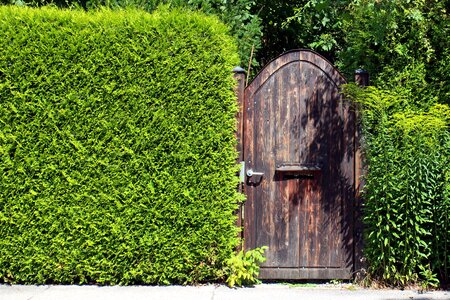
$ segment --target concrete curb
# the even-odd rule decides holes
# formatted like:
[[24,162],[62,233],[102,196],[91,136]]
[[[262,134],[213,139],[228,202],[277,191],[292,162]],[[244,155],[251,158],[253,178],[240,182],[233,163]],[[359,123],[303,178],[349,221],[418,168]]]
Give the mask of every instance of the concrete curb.
[[146,300],[150,299],[161,300],[173,299],[194,300],[223,300],[227,299],[238,300],[295,300],[303,299],[322,300],[354,300],[358,299],[371,300],[450,300],[450,291],[442,291],[422,292],[411,290],[383,290],[363,289],[349,285],[341,286],[319,285],[312,287],[291,286],[283,284],[263,284],[250,288],[239,288],[231,289],[225,286],[219,285],[187,286],[79,286],[72,285],[68,286],[55,285],[39,286],[9,285],[0,285],[0,300],[54,300],[58,299],[71,300],[112,300],[119,299]]

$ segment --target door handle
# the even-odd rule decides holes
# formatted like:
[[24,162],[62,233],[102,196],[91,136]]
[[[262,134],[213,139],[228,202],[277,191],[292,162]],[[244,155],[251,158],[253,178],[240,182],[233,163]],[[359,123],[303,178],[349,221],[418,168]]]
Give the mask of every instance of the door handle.
[[252,169],[248,169],[246,173],[248,177],[257,176],[262,176],[265,174],[262,172],[254,172]]

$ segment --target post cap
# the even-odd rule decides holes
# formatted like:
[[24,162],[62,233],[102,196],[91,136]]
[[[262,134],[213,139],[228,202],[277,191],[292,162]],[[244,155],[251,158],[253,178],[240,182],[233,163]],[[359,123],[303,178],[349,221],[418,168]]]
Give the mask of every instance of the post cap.
[[367,71],[363,69],[357,69],[356,71],[355,69],[355,74],[368,74],[368,71]]
[[236,66],[232,71],[235,73],[246,73],[246,72],[242,67],[238,66]]

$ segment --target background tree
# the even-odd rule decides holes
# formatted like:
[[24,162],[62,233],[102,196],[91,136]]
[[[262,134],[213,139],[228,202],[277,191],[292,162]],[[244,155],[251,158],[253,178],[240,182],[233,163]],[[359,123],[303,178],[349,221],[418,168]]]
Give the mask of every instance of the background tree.
[[257,55],[257,59],[260,65],[264,65],[272,59],[288,50],[300,48],[316,50],[334,63],[336,55],[343,45],[342,22],[343,12],[349,1],[347,0],[296,0],[274,1],[262,0],[257,2],[253,9],[253,13],[261,18],[263,35],[262,44],[262,48]]
[[418,104],[419,108],[424,105],[431,105],[435,102],[449,103],[449,73],[450,25],[448,11],[449,1],[424,0],[416,1],[406,1],[398,0],[388,1],[366,0],[353,0],[347,7],[346,12],[342,19],[344,37],[342,47],[338,55],[337,65],[349,76],[356,68],[363,68],[369,71],[374,84],[382,88],[392,89],[396,86],[406,86],[412,101]]
[[450,1],[425,0],[413,1],[394,0],[390,1],[368,0],[296,0],[274,1],[260,0],[253,8],[252,13],[261,17],[263,37],[261,50],[257,54],[257,59],[261,66],[280,54],[287,50],[298,48],[314,49],[334,63],[351,79],[355,69],[363,68],[369,71],[373,83],[383,88],[391,88],[398,85],[409,85],[410,96],[415,96],[415,102],[432,104],[437,101],[449,104],[450,87],[449,83],[450,65],[450,35],[448,10],[450,6]]

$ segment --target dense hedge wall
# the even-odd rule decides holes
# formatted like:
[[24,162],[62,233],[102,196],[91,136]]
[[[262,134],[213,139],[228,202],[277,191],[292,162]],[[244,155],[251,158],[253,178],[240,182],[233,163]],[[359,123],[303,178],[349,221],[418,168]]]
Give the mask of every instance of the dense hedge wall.
[[21,283],[94,283],[107,284],[156,283],[188,283],[221,277],[224,262],[231,254],[237,242],[233,212],[237,205],[234,135],[236,108],[231,70],[238,61],[235,44],[227,34],[227,28],[215,19],[200,14],[160,9],[151,15],[140,11],[99,11],[95,12],[67,11],[50,8],[34,9],[0,6],[0,281]]

